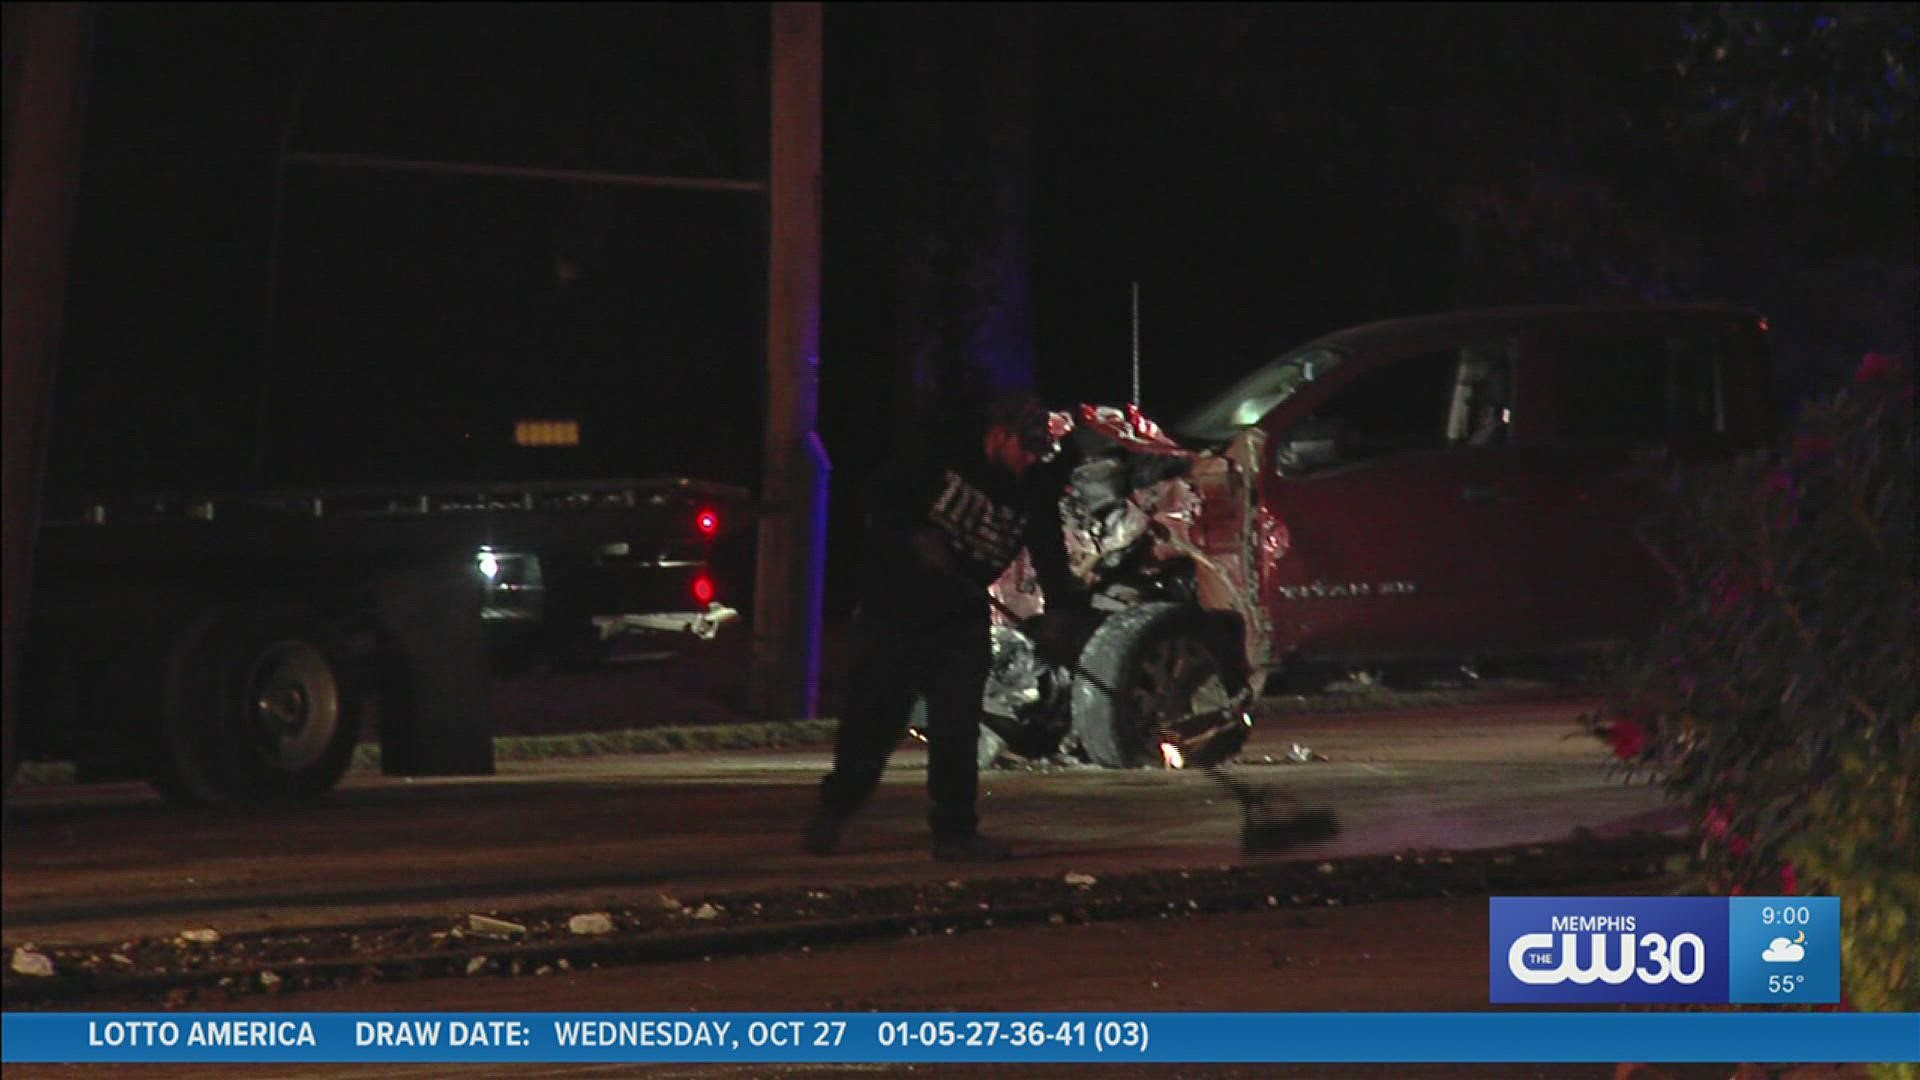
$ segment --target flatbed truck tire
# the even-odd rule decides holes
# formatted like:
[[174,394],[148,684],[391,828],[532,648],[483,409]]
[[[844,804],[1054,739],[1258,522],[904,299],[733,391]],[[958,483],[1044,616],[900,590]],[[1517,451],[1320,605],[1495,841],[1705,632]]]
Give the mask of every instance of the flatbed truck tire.
[[175,645],[163,718],[164,758],[153,785],[170,800],[191,804],[225,806],[270,806],[309,803],[332,789],[350,765],[365,714],[367,695],[338,635],[325,620],[297,605],[254,604],[220,608],[197,619]]

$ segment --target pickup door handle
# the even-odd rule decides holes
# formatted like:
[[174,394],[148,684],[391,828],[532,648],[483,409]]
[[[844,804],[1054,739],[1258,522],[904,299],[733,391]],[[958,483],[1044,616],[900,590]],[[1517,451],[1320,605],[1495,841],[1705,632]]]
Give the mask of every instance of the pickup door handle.
[[1470,502],[1512,501],[1513,494],[1507,485],[1498,483],[1470,484],[1463,487],[1461,493],[1463,499]]

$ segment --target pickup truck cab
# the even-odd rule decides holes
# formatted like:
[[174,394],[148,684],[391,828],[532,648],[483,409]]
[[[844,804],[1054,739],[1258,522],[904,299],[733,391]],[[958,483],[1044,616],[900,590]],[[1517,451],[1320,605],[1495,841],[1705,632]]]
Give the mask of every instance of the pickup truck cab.
[[1003,579],[994,589],[1014,600],[996,633],[996,673],[1015,672],[1020,686],[988,685],[989,722],[1011,746],[1047,745],[1031,729],[1055,701],[1053,730],[1101,765],[1204,763],[1236,750],[1252,720],[1241,708],[1272,679],[1304,667],[1474,660],[1590,652],[1648,631],[1676,586],[1639,530],[1649,508],[1648,475],[1767,444],[1775,429],[1764,319],[1736,308],[1706,305],[1626,308],[1544,307],[1462,312],[1381,322],[1324,335],[1263,365],[1165,432],[1133,408],[1082,408],[1078,436],[1090,450],[1062,502],[1070,551],[1103,611],[1072,667],[1051,670],[1023,649],[1019,617],[1036,611],[1031,580]]
[[1284,555],[1274,558],[1258,582],[1258,606],[1271,622],[1268,666],[1303,657],[1369,660],[1408,656],[1468,656],[1587,649],[1641,632],[1671,596],[1671,582],[1635,531],[1647,508],[1636,479],[1648,465],[1685,463],[1760,445],[1771,437],[1772,404],[1762,320],[1728,308],[1547,309],[1463,313],[1380,323],[1327,335],[1266,365],[1174,428],[1190,445],[1223,446],[1250,433],[1266,447],[1254,485],[1259,507],[1286,535]]

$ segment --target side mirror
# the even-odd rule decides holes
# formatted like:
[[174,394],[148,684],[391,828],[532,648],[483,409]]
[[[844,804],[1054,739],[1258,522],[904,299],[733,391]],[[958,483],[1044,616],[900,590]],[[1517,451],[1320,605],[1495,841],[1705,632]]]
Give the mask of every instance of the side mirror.
[[1281,473],[1299,473],[1336,464],[1341,461],[1345,427],[1337,420],[1308,419],[1291,429],[1280,439],[1275,451],[1275,464]]

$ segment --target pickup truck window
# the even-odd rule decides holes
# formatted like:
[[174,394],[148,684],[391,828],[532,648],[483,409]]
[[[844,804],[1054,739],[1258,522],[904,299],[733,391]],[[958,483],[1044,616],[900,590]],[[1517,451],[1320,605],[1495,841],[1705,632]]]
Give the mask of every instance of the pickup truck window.
[[1312,382],[1336,368],[1344,359],[1339,353],[1324,349],[1313,349],[1286,355],[1260,368],[1174,426],[1174,430],[1183,435],[1202,440],[1225,441],[1241,430],[1259,423],[1270,412]]
[[1452,391],[1452,400],[1447,422],[1447,443],[1454,447],[1488,447],[1505,445],[1509,442],[1514,396],[1514,357],[1517,352],[1517,343],[1509,341],[1467,347],[1459,350],[1459,363]]
[[1451,349],[1403,359],[1374,370],[1341,390],[1316,411],[1316,419],[1337,422],[1342,428],[1342,455],[1357,460],[1399,453],[1448,447],[1448,421],[1460,356]]
[[1555,341],[1560,429],[1563,439],[1578,445],[1645,447],[1704,443],[1725,432],[1726,424],[1720,340],[1714,333],[1672,337],[1655,335],[1567,338]]
[[1368,373],[1336,394],[1316,412],[1316,419],[1334,422],[1340,427],[1343,454],[1356,460],[1414,451],[1505,445],[1511,420],[1513,373],[1511,342],[1488,342],[1444,349],[1405,358]]

